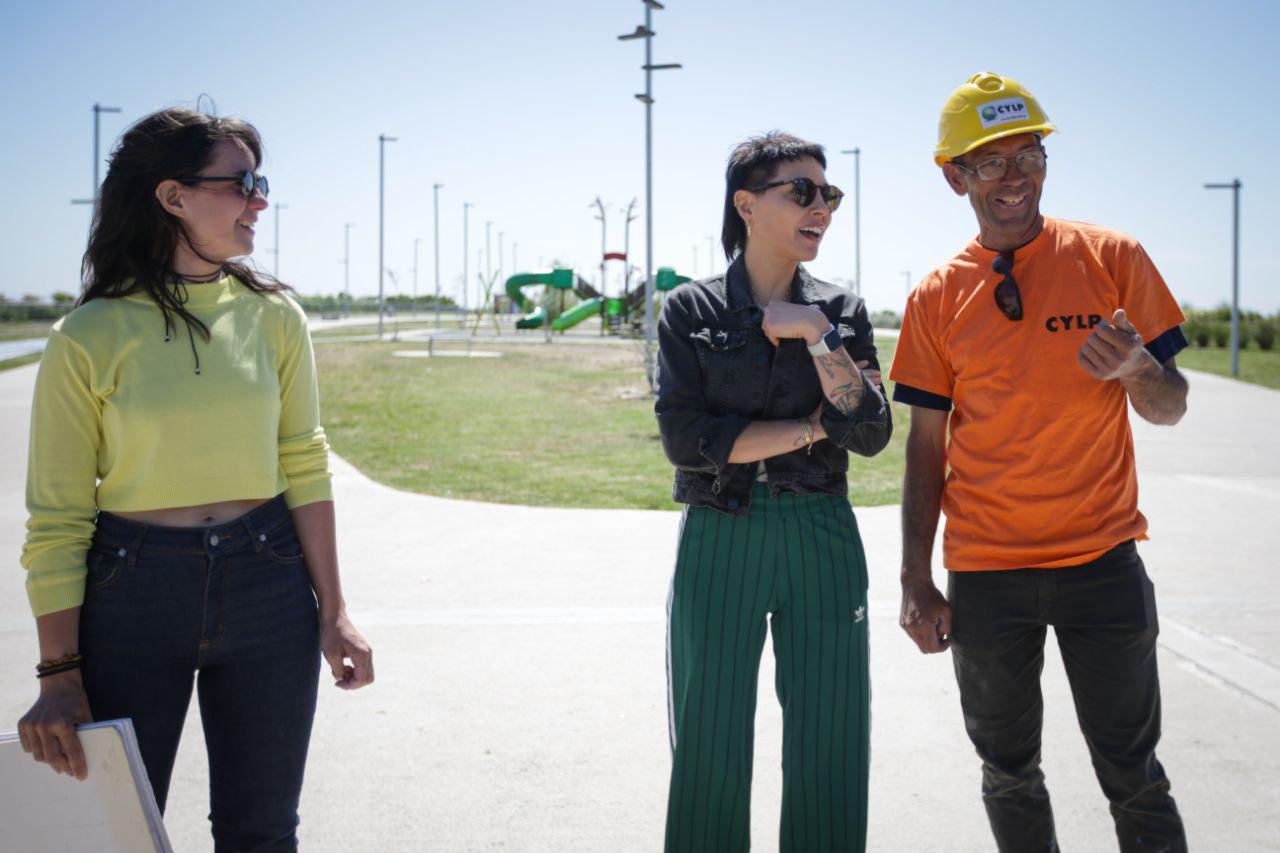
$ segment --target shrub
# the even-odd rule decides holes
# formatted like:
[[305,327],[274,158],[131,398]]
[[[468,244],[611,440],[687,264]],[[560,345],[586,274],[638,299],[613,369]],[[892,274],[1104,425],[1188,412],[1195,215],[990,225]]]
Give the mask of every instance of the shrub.
[[1217,348],[1225,348],[1229,345],[1230,339],[1230,323],[1219,320],[1212,324],[1211,331],[1212,340]]
[[1254,336],[1256,341],[1260,349],[1264,351],[1268,351],[1272,350],[1275,343],[1276,335],[1276,321],[1272,320],[1263,320],[1255,327]]

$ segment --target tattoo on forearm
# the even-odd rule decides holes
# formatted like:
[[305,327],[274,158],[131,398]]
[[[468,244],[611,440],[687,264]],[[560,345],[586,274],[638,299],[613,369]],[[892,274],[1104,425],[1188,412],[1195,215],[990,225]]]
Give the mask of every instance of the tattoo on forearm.
[[799,429],[799,433],[793,441],[793,447],[798,448],[804,447],[809,443],[806,439],[811,434],[807,432],[807,424],[802,420],[797,419],[796,423]]
[[836,379],[834,368],[837,363],[839,353],[828,353],[815,358],[816,363],[829,379]]
[[847,415],[857,409],[862,400],[864,390],[864,386],[860,384],[856,388],[850,383],[833,388],[830,398],[834,406],[843,414]]

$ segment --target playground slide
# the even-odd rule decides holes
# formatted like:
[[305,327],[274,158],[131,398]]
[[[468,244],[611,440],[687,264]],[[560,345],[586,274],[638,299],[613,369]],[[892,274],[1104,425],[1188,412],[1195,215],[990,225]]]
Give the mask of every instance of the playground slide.
[[552,329],[556,331],[563,331],[576,325],[589,317],[598,315],[603,301],[600,297],[596,297],[581,302],[562,314],[552,321]]
[[556,269],[548,271],[518,274],[509,277],[504,285],[508,296],[520,309],[529,312],[516,322],[516,329],[530,329],[539,328],[546,323],[546,309],[533,303],[523,294],[523,288],[531,286],[547,285],[564,290],[574,286],[574,276],[572,270],[564,269]]

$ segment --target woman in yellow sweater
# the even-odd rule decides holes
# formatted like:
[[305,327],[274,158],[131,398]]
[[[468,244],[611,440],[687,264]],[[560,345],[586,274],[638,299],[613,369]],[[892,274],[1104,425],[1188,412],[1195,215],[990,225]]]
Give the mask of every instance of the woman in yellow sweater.
[[27,496],[30,517],[23,559],[40,643],[39,698],[18,726],[23,747],[58,771],[84,778],[86,765],[73,725],[99,718],[132,717],[157,803],[163,809],[183,723],[195,681],[209,755],[212,829],[218,850],[295,850],[297,809],[314,709],[321,652],[341,689],[356,689],[373,681],[371,649],[347,618],[338,572],[327,443],[320,422],[314,361],[305,315],[280,283],[235,260],[253,253],[255,222],[267,205],[260,136],[249,123],[170,108],[143,118],[126,132],[111,158],[83,263],[85,288],[78,307],[54,326],[40,366],[33,404]]

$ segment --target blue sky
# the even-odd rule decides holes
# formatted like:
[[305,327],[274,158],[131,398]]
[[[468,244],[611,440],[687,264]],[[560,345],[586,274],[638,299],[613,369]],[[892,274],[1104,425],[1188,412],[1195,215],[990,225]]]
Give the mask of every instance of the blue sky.
[[[495,267],[501,231],[508,273],[516,243],[521,271],[558,259],[596,276],[601,228],[589,205],[599,195],[608,206],[609,249],[622,250],[622,207],[644,193],[643,170],[642,43],[616,41],[644,18],[641,0],[575,0],[383,3],[274,2],[248,6],[172,3],[3,2],[0,6],[0,158],[9,173],[0,218],[0,291],[10,297],[76,289],[89,213],[69,200],[85,196],[91,184],[92,105],[96,100],[125,112],[103,117],[103,153],[128,122],[158,108],[212,95],[219,113],[247,117],[264,133],[273,201],[281,202],[279,275],[304,293],[337,293],[342,285],[343,222],[351,221],[352,292],[376,294],[378,133],[400,138],[387,147],[386,254],[401,293],[412,291],[413,241],[419,237],[419,291],[433,290],[432,183],[440,182],[441,289],[457,296],[462,269],[462,204],[472,202],[469,263],[474,294],[476,255],[489,220]],[[1280,135],[1280,65],[1273,57],[1280,5],[1267,2],[890,3],[669,0],[655,16],[655,62],[682,62],[685,69],[655,73],[655,261],[689,274],[708,275],[708,238],[719,233],[725,157],[734,143],[753,133],[779,127],[828,146],[828,180],[853,192],[853,162],[840,148],[862,148],[863,290],[872,308],[901,309],[907,283],[956,252],[976,230],[969,205],[948,191],[931,159],[938,113],[950,90],[984,68],[1014,77],[1032,90],[1063,133],[1049,138],[1050,166],[1042,210],[1127,231],[1143,242],[1180,300],[1207,307],[1230,297],[1231,193],[1204,191],[1204,182],[1242,179],[1242,305],[1269,312],[1280,309],[1280,166],[1271,149]],[[853,205],[839,210],[812,271],[829,280],[853,277]],[[258,263],[272,269],[273,213],[268,209],[258,230]],[[631,229],[632,258],[643,261],[643,210]]]

